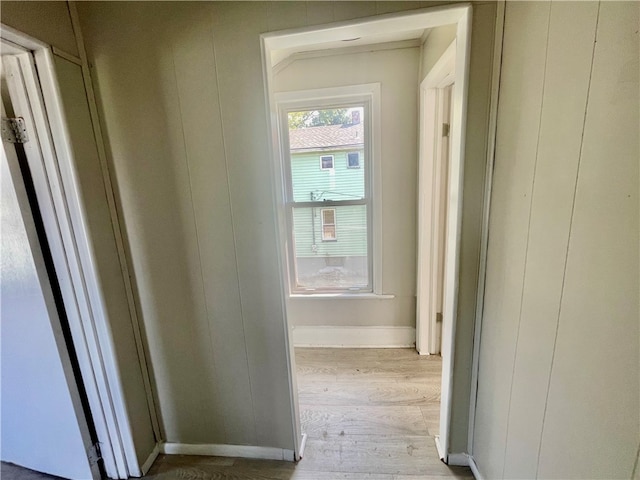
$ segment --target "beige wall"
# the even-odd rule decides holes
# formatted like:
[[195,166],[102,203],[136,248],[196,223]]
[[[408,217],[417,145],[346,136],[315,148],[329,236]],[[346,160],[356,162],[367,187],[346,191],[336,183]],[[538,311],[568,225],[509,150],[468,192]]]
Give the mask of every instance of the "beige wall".
[[417,171],[417,84],[420,48],[413,47],[390,50],[336,55],[296,60],[274,76],[274,92],[280,92],[380,82],[381,88],[381,167],[382,188],[380,209],[382,221],[382,293],[395,295],[390,299],[364,299],[290,298],[288,310],[289,319],[294,326],[318,325],[359,326],[415,326]]
[[440,58],[450,44],[455,40],[456,36],[457,24],[445,25],[431,29],[423,45],[420,64],[420,81],[422,81]]
[[[259,38],[262,32],[330,22],[431,5],[435,3],[389,2],[324,2],[116,3],[86,2],[78,6],[101,105],[104,127],[146,336],[165,438],[170,441],[197,443],[234,443],[292,448],[294,440],[288,384],[281,283],[278,274],[275,214],[272,204],[266,122]],[[486,151],[485,146],[495,4],[483,3],[474,7],[468,138],[461,265],[460,301],[454,378],[453,447],[465,451],[480,220]]]
[[0,12],[2,23],[73,55],[78,56],[77,45],[68,8],[66,1],[2,1]]
[[[105,191],[81,70],[80,66],[54,55],[55,66],[65,115],[68,123],[77,176],[87,217],[90,238],[96,255],[98,276],[102,289],[117,360],[125,396],[126,407],[132,426],[133,439],[137,457],[140,464],[146,460],[155,446],[155,442],[140,365],[132,328],[132,323]],[[1,19],[3,23],[72,54],[77,54],[76,43],[66,2],[3,2],[1,8]]]
[[640,438],[638,249],[639,239],[639,121],[638,38],[639,4],[614,2],[554,3],[507,3],[494,180],[491,212],[486,293],[480,356],[479,384],[473,455],[484,478],[631,478]]

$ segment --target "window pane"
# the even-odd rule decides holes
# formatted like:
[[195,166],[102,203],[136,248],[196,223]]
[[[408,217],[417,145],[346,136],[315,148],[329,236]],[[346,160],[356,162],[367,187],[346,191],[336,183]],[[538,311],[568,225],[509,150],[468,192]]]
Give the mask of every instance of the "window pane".
[[324,209],[313,207],[293,208],[293,230],[296,279],[296,287],[306,289],[325,289],[366,288],[370,285],[369,274],[367,231],[367,208],[366,205],[340,206],[330,209]]
[[332,156],[322,156],[321,159],[321,168],[324,169],[333,169],[334,167],[334,157]]
[[335,209],[324,209],[322,210],[323,220],[323,224],[331,224],[331,225],[335,224]]
[[[293,200],[297,202],[331,200],[346,200],[363,199],[365,195],[365,177],[366,161],[364,153],[365,138],[364,111],[363,107],[351,107],[320,110],[312,110],[288,113]],[[357,157],[355,167],[349,164],[354,162],[354,153]]]
[[347,164],[348,168],[358,168],[360,167],[359,158],[359,154],[358,152],[354,152],[352,153],[348,153]]

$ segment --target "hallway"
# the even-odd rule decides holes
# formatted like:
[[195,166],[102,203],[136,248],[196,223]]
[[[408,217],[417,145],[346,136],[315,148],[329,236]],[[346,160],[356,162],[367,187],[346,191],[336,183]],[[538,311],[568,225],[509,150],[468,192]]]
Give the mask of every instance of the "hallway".
[[440,357],[421,357],[413,349],[352,349],[296,348],[296,357],[300,408],[303,430],[308,436],[303,459],[296,465],[286,462],[208,457],[164,456],[159,458],[146,478],[156,480],[179,478],[220,479],[337,480],[407,480],[452,478],[465,479],[473,478],[469,469],[447,467],[438,458],[433,437],[438,432],[441,364]]
[[[193,479],[204,480],[230,479],[239,480],[432,480],[450,478],[473,479],[470,469],[443,465],[437,455],[434,438],[438,431],[440,391],[441,358],[436,356],[421,356],[411,349],[353,349],[297,348],[296,355],[300,408],[303,430],[308,436],[303,459],[296,465],[288,462],[260,460],[175,455],[159,456],[145,480]],[[55,478],[11,466],[2,465],[3,480],[41,480]]]

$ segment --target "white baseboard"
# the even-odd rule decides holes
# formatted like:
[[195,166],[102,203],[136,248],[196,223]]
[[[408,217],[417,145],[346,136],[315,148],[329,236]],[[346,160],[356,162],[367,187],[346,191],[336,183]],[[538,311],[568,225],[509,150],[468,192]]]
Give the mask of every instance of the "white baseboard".
[[470,466],[469,459],[469,455],[465,453],[452,453],[448,455],[447,464],[451,466]]
[[443,449],[440,443],[440,439],[439,436],[435,436],[434,438],[438,455],[441,461],[445,462],[446,453]]
[[294,451],[290,450],[273,447],[268,447],[237,445],[207,444],[162,443],[160,449],[161,453],[166,454],[215,456],[247,458],[277,460],[294,461]]
[[158,456],[160,452],[160,446],[157,442],[147,459],[140,468],[141,468],[141,477],[147,474]]
[[299,459],[301,459],[303,458],[307,440],[308,437],[306,433],[303,433],[299,452]]
[[479,471],[478,467],[473,457],[474,456],[468,456],[469,464],[471,470],[476,480],[484,480],[484,478]]
[[376,326],[298,326],[293,329],[294,346],[301,347],[328,347],[351,348],[407,348],[415,346],[416,330],[412,327]]

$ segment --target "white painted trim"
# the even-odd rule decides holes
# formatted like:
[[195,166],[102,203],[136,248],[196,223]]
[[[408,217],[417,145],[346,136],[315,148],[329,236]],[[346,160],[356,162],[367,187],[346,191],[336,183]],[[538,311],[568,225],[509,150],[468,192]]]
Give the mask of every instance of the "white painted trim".
[[242,445],[209,444],[162,443],[160,446],[161,453],[169,455],[191,455],[214,456],[245,458],[288,461],[293,461],[294,455],[294,451],[275,447],[250,446]]
[[148,457],[140,467],[142,475],[143,476],[147,474],[160,453],[160,444],[156,443],[152,451]]
[[[405,11],[321,25],[306,27],[266,33],[261,36],[267,47],[267,53],[271,54],[273,51],[299,47],[306,45],[330,42],[339,39],[348,39],[356,37],[363,37],[375,34],[383,35],[388,33],[426,29],[449,24],[458,23],[461,17],[470,5],[469,3],[457,4]],[[270,63],[264,66],[274,66]],[[271,61],[270,57],[264,59]]]
[[453,98],[450,146],[451,151],[450,155],[447,218],[447,242],[445,262],[445,281],[443,311],[442,344],[442,377],[440,423],[440,440],[447,453],[450,447],[449,435],[451,424],[453,377],[458,299],[460,248],[461,239],[466,129],[470,55],[471,47],[471,28],[472,10],[470,5],[463,9],[457,23],[456,47],[455,86]]
[[444,451],[440,441],[440,437],[435,435],[434,439],[436,447],[437,452],[440,459],[442,461],[446,464],[446,457],[447,455],[445,451]]
[[319,299],[342,300],[370,300],[393,299],[397,296],[393,294],[358,293],[311,293],[307,294],[301,293],[299,294],[293,294],[289,295],[289,299]]
[[305,433],[302,434],[302,439],[299,451],[299,458],[297,459],[302,459],[304,455],[305,447],[306,449],[306,444],[308,437],[309,436]]
[[54,55],[58,56],[67,60],[77,65],[82,66],[82,62],[80,58],[66,52],[54,46],[51,47],[51,48]]
[[[294,447],[298,449],[302,442],[302,435],[297,384],[295,355],[292,328],[288,318],[287,304],[285,293],[289,289],[288,274],[289,270],[286,240],[287,236],[282,236],[286,230],[285,199],[282,194],[285,188],[281,172],[280,153],[280,126],[278,120],[278,110],[272,90],[273,70],[270,66],[270,56],[268,47],[263,37],[260,41],[264,95],[266,103],[266,121],[271,134],[267,136],[269,149],[272,159],[269,163],[272,182],[272,206],[276,214],[276,221],[274,227],[278,248],[276,256],[281,269],[276,273],[281,286],[280,291],[280,300],[283,317],[282,325],[285,342],[285,354],[287,365],[287,372],[292,421],[292,436],[294,440]],[[298,451],[294,453],[294,459],[300,459],[300,452]]]
[[[417,351],[422,354],[440,354],[441,333],[437,322],[438,306],[438,293],[441,288],[444,293],[444,287],[441,283],[440,259],[444,252],[444,246],[440,243],[443,225],[442,216],[443,158],[442,154],[443,144],[441,126],[445,119],[444,100],[445,93],[442,89],[454,83],[455,79],[456,40],[454,40],[434,65],[420,85],[419,152],[418,233],[417,287],[417,308],[416,317],[417,339]],[[452,105],[447,106],[452,110]]]
[[489,220],[497,129],[497,119],[503,44],[505,9],[505,1],[498,1],[497,4],[494,49],[492,61],[492,77],[489,118],[487,153],[481,232],[481,240],[478,281],[474,331],[473,351],[471,375],[471,383],[467,450],[472,457],[473,453],[474,433],[478,383],[479,360],[483,315],[487,260],[489,228]]
[[346,348],[411,348],[415,346],[415,328],[411,327],[387,326],[295,326],[293,330],[294,346],[299,347],[323,347]]
[[30,51],[36,51],[42,49],[47,49],[51,47],[49,45],[33,37],[23,33],[7,25],[0,23],[0,35],[3,40],[6,40],[20,47]]
[[469,466],[476,480],[484,480],[484,476],[480,473],[479,468],[473,456],[469,455],[468,459],[469,463]]
[[469,466],[469,458],[468,454],[464,453],[449,453],[447,464],[450,466]]

